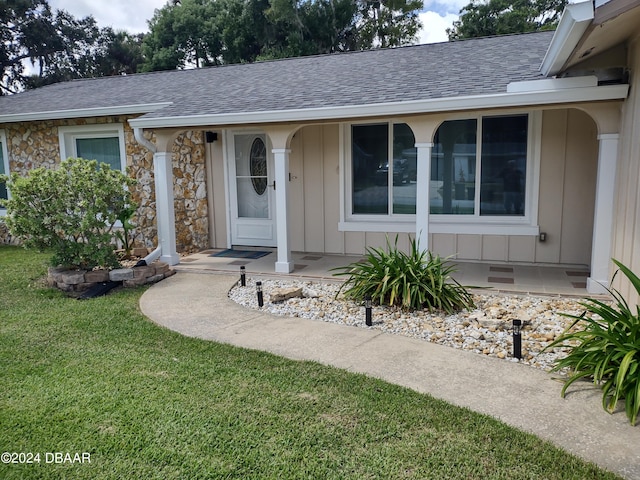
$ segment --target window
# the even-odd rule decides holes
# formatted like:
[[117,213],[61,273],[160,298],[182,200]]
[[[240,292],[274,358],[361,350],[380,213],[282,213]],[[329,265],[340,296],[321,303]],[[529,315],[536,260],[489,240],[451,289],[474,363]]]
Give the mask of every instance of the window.
[[[4,132],[0,130],[0,175],[5,174],[9,174],[9,167],[6,137]],[[5,182],[0,182],[0,199],[4,200],[8,199],[8,193]],[[4,214],[6,210],[4,206],[0,205],[0,213]]]
[[257,137],[253,140],[249,156],[250,172],[251,180],[255,193],[260,196],[264,194],[267,188],[267,184],[268,180],[267,175],[267,156],[265,144],[261,137]]
[[521,217],[525,216],[527,176],[528,129],[528,116],[524,115],[485,117],[480,119],[458,120],[444,122],[436,132],[432,152],[431,175],[430,213],[435,215]]
[[351,131],[351,215],[383,215],[387,216],[412,214],[416,213],[416,152],[414,135],[409,126],[405,124],[382,123],[378,124],[352,125]]
[[91,125],[59,128],[59,135],[61,158],[78,157],[109,164],[114,169],[125,170],[126,164],[123,126],[119,124],[108,124],[104,125]]

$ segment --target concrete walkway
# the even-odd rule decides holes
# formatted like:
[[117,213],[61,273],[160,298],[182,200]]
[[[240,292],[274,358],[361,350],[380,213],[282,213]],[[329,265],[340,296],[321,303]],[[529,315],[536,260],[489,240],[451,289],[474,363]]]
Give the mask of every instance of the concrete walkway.
[[278,317],[243,308],[227,298],[227,293],[237,280],[237,276],[178,272],[173,276],[153,286],[141,297],[141,311],[154,322],[185,335],[269,352],[295,360],[309,360],[382,379],[497,418],[510,425],[532,433],[564,449],[629,479],[640,479],[640,426],[630,427],[623,410],[610,415],[602,409],[600,391],[587,384],[575,385],[565,399],[560,398],[561,383],[553,380],[550,375],[531,367],[405,337],[382,333],[378,331],[297,318]]

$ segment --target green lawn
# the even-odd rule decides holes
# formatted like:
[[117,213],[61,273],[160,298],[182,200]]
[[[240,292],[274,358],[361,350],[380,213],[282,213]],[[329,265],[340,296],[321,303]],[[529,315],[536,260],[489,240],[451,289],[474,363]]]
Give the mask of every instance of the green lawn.
[[[11,247],[0,247],[0,364],[2,371],[0,394],[0,452],[40,452],[40,464],[0,464],[0,478],[147,479],[261,478],[322,479],[366,478],[571,479],[617,478],[540,440],[489,418],[381,381],[308,362],[295,362],[271,355],[183,337],[153,325],[140,314],[137,304],[143,290],[117,290],[107,297],[77,302],[43,286],[46,257]],[[90,463],[54,464],[47,452],[90,454]]]

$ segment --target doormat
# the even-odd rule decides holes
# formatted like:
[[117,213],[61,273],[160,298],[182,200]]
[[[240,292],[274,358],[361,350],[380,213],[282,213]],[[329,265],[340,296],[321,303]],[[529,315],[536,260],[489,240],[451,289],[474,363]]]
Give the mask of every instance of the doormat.
[[272,252],[266,251],[240,250],[231,249],[227,249],[209,256],[214,257],[238,258],[253,259],[257,259],[267,255]]

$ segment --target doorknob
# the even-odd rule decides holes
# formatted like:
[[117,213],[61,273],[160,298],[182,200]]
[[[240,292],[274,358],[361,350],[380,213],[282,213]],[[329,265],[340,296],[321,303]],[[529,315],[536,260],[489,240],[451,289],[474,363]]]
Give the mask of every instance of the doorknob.
[[275,179],[271,185],[268,185],[273,188],[275,191],[276,189],[276,182]]

